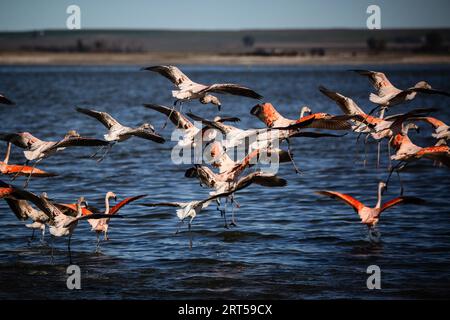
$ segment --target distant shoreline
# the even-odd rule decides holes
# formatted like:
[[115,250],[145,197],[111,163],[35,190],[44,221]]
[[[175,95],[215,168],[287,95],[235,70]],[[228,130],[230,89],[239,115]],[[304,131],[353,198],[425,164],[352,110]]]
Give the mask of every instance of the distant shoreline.
[[57,53],[35,52],[0,52],[0,65],[136,65],[159,64],[179,64],[202,65],[304,65],[327,64],[331,65],[346,64],[450,64],[450,55],[427,55],[421,54],[416,55],[386,54],[373,55],[361,54],[354,56],[350,54],[330,55],[321,57],[315,56],[263,56],[241,55],[228,55],[201,53],[157,53],[153,52],[145,53]]

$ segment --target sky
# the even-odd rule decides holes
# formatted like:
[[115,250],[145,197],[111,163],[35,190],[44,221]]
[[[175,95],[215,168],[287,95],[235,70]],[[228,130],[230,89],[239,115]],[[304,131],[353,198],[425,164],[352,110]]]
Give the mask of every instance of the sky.
[[81,29],[143,29],[214,30],[323,28],[366,28],[366,21],[369,15],[366,11],[368,6],[373,4],[380,6],[382,28],[417,28],[450,27],[450,0],[280,0],[162,0],[158,1],[148,0],[38,0],[34,1],[24,0],[0,0],[0,31],[18,31],[48,29],[65,29],[67,16],[66,10],[68,6],[74,4],[81,8]]

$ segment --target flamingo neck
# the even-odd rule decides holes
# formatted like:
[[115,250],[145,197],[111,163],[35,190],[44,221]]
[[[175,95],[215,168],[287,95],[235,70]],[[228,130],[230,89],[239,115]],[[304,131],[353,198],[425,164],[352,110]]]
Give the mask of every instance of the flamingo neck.
[[110,197],[111,196],[107,193],[105,197],[105,214],[109,214],[110,208],[109,201]]
[[77,206],[77,217],[81,217],[82,215],[81,201],[79,200],[78,199]]
[[375,208],[381,208],[382,194],[382,189],[383,187],[380,183],[378,190],[378,198],[377,203]]
[[4,161],[5,164],[8,164],[11,150],[11,143],[8,143],[7,149]]

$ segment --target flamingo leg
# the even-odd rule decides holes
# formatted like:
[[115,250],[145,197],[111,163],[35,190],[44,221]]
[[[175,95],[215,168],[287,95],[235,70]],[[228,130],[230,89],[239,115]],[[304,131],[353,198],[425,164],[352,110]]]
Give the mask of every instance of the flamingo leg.
[[175,234],[175,235],[179,233],[179,230],[180,228],[183,224],[183,220],[181,221],[177,224],[177,228]]
[[191,221],[189,221],[188,225],[189,241],[189,249],[192,250],[192,238],[191,225]]
[[288,155],[293,166],[296,174],[300,174],[301,173],[299,169],[295,163],[294,159],[293,158],[292,152],[291,150],[290,143],[289,139],[286,139],[286,140],[288,147]]
[[72,237],[71,233],[69,236],[68,243],[68,250],[69,260],[69,264],[72,265],[72,261],[71,246],[71,235]]
[[102,147],[98,148],[96,152],[89,157],[91,158],[95,158],[100,151],[101,151],[106,147],[104,146],[100,146]]
[[388,141],[388,152],[389,164],[388,169],[390,170],[392,167],[391,150],[390,141]]
[[28,242],[29,246],[33,241],[35,236],[35,229],[32,229],[32,234],[30,238],[29,237]]
[[27,179],[24,184],[24,188],[25,190],[28,186],[33,173],[35,168],[36,168],[37,163],[38,163],[43,159],[38,159],[40,160],[36,160],[33,165],[30,173],[27,178]]
[[364,167],[366,166],[367,162],[367,146],[369,135],[369,133],[364,140],[364,159],[363,163]]
[[100,236],[99,232],[96,232],[96,248],[95,253],[99,253],[100,251]]
[[235,219],[235,206],[233,206],[234,203],[236,203],[236,208],[240,207],[239,206],[239,204],[235,201],[234,196],[235,195],[231,195],[230,198],[232,204],[232,219],[230,225],[231,226],[237,226]]
[[51,249],[51,261],[53,264],[54,260],[54,237],[55,236],[51,235],[50,245]]
[[111,143],[106,146],[105,145],[106,150],[100,158],[96,160],[97,162],[98,163],[99,163],[104,160],[104,158],[108,155],[112,148],[115,143],[116,142],[112,143]]
[[381,149],[381,145],[382,141],[380,139],[377,143],[377,169],[381,168],[380,167],[380,159]]
[[224,208],[221,210],[220,210],[222,217],[223,215],[224,221],[224,228],[228,229],[229,228],[226,217],[226,213],[228,198],[227,198],[225,202]]
[[45,227],[46,229],[45,224],[42,229],[40,242],[42,243],[40,244],[44,244],[46,243],[45,240]]
[[22,172],[26,165],[27,167],[29,164],[29,160],[27,160],[24,165],[23,164],[21,168],[11,179],[11,181],[14,181]]

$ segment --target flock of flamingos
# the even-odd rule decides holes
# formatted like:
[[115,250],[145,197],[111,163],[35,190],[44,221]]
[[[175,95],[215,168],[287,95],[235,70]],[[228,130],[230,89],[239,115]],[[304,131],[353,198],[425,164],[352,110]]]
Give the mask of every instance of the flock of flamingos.
[[[229,94],[261,100],[262,96],[253,90],[237,84],[218,84],[206,85],[194,82],[175,66],[154,66],[143,69],[161,74],[175,85],[172,95],[176,100],[171,107],[147,103],[143,106],[165,115],[183,135],[178,142],[179,146],[189,149],[201,143],[202,150],[208,150],[211,160],[196,164],[185,172],[185,177],[198,179],[201,185],[211,189],[210,197],[203,200],[187,202],[143,203],[146,207],[166,206],[175,207],[177,215],[181,222],[187,219],[190,232],[192,221],[200,211],[214,201],[224,218],[225,226],[235,225],[234,208],[240,207],[234,198],[235,193],[252,184],[268,187],[284,187],[288,181],[271,172],[260,169],[249,171],[263,155],[275,156],[279,163],[290,162],[298,173],[289,145],[290,139],[300,137],[317,138],[343,136],[328,131],[350,131],[378,141],[378,161],[380,156],[380,144],[382,140],[388,140],[389,156],[389,174],[386,182],[379,182],[376,207],[369,207],[349,195],[335,191],[317,191],[318,194],[337,199],[352,207],[358,214],[362,223],[368,227],[370,241],[378,241],[379,233],[375,228],[382,212],[398,204],[424,204],[422,199],[403,195],[403,185],[399,196],[382,204],[382,195],[394,171],[400,180],[400,171],[411,162],[424,158],[433,160],[437,164],[450,167],[450,152],[447,142],[450,138],[450,128],[445,123],[429,115],[437,110],[430,108],[415,109],[403,114],[385,116],[385,112],[398,105],[413,100],[419,94],[439,94],[449,97],[449,93],[433,89],[427,82],[421,81],[412,87],[404,90],[396,88],[383,73],[364,70],[352,70],[369,79],[376,92],[370,94],[369,100],[377,106],[367,113],[350,98],[321,86],[319,90],[338,105],[343,114],[314,113],[307,107],[302,107],[299,119],[289,119],[282,116],[271,103],[260,103],[249,111],[265,124],[266,128],[242,130],[230,124],[240,120],[236,117],[205,119],[192,113],[183,114],[181,105],[188,100],[198,100],[203,104],[213,104],[220,110],[222,102],[213,94]],[[110,218],[120,218],[119,211],[124,206],[146,196],[142,195],[126,198],[110,208],[110,199],[118,199],[113,192],[106,192],[104,210],[89,206],[84,197],[79,197],[75,203],[63,204],[52,199],[44,192],[38,195],[27,190],[30,179],[51,177],[55,175],[40,169],[36,165],[58,152],[70,147],[99,147],[92,158],[103,152],[97,161],[101,161],[116,143],[120,143],[134,136],[162,144],[166,140],[157,133],[151,124],[146,123],[134,128],[123,125],[107,113],[83,108],[76,108],[77,111],[97,120],[107,128],[103,139],[83,137],[75,131],[70,131],[59,141],[41,140],[28,132],[12,133],[0,133],[0,139],[7,142],[6,158],[0,164],[0,173],[14,180],[21,175],[27,178],[22,188],[0,181],[0,198],[5,200],[17,218],[22,221],[30,219],[32,223],[24,225],[33,231],[40,230],[43,242],[47,225],[52,238],[68,236],[68,254],[71,262],[70,239],[79,221],[86,219],[97,236],[96,252],[99,248],[101,234],[107,241]],[[421,147],[413,143],[408,136],[408,129],[418,129],[417,122],[426,122],[434,128],[435,146]],[[8,164],[12,145],[22,149],[26,162],[18,165]],[[242,145],[249,140],[254,141],[246,147],[246,155],[240,159],[232,159],[227,152]],[[3,108],[13,107],[16,103],[0,94],[0,103]],[[227,223],[225,212],[228,201],[233,206],[233,216],[231,222]],[[284,141],[288,144],[287,152],[277,147]],[[220,134],[226,137],[219,141],[213,139]],[[225,208],[221,207],[220,199],[226,199]],[[306,129],[321,129],[329,132],[310,131]],[[201,122],[202,126],[195,125],[190,119]]]

